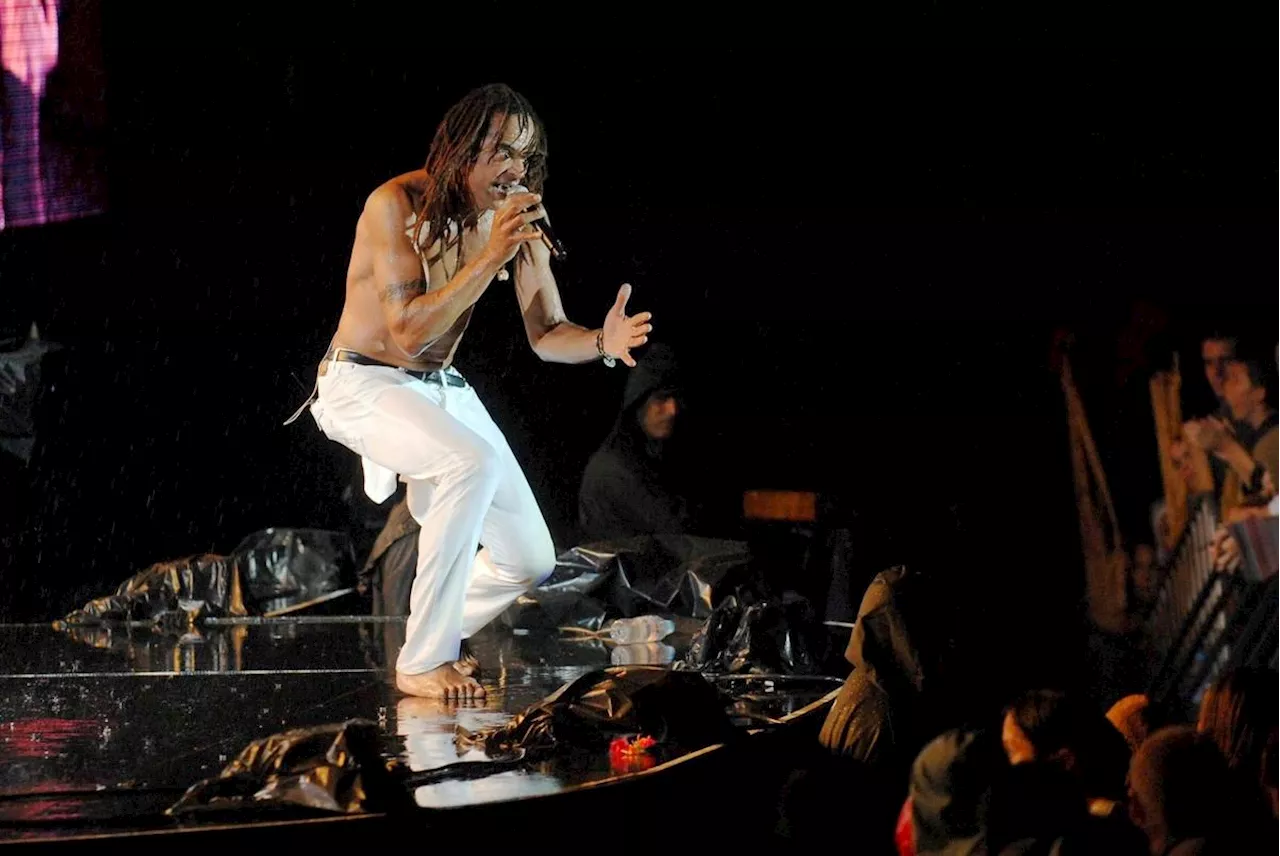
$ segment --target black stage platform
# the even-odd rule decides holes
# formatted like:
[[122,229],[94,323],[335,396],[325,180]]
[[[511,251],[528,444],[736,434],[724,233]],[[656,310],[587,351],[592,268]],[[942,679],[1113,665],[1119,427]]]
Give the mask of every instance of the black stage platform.
[[[551,831],[561,846],[572,846],[576,836],[614,830],[630,839],[679,837],[722,824],[741,833],[767,825],[766,771],[786,767],[788,755],[811,741],[840,682],[836,676],[769,680],[727,676],[716,681],[733,689],[736,709],[775,719],[775,726],[749,730],[759,754],[721,751],[721,745],[669,759],[641,772],[618,772],[605,755],[539,762],[535,765],[415,786],[412,795],[419,809],[395,816],[362,814],[269,821],[248,817],[184,823],[164,814],[195,782],[215,776],[251,741],[291,729],[363,719],[377,723],[384,756],[397,758],[411,771],[431,770],[462,761],[487,761],[482,751],[457,749],[454,730],[476,731],[499,725],[577,677],[621,661],[681,657],[700,622],[682,618],[667,648],[621,649],[597,640],[581,641],[552,631],[524,632],[494,624],[472,640],[483,665],[487,699],[451,705],[406,696],[395,689],[386,665],[399,649],[404,620],[361,616],[292,616],[201,629],[182,638],[157,634],[147,627],[81,628],[73,632],[42,625],[0,625],[0,841],[62,847],[119,843],[130,848],[188,846],[198,838],[212,846],[360,845],[372,834],[436,834],[483,840],[543,840]],[[828,627],[841,650],[849,628]]]

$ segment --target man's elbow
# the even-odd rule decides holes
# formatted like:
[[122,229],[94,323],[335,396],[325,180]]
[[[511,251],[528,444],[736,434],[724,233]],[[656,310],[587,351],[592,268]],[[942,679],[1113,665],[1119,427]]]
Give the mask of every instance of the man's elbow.
[[539,359],[545,362],[553,361],[551,344],[548,340],[548,335],[554,327],[542,330],[528,329],[527,334],[528,341],[532,351]]
[[415,330],[401,320],[388,324],[388,330],[393,343],[405,355],[411,358],[417,357],[428,345],[430,340],[424,340],[421,330]]
[[386,318],[387,328],[394,343],[408,357],[416,357],[447,332],[456,319],[451,319],[442,312],[440,308],[433,307],[429,309],[420,309],[411,315],[408,311],[388,313]]

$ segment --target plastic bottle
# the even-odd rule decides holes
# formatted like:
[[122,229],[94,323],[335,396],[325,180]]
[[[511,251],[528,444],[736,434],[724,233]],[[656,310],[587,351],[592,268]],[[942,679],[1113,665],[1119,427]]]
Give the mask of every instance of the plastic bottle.
[[675,650],[672,646],[659,642],[624,644],[616,645],[610,653],[612,665],[666,665],[672,663],[675,658]]
[[646,615],[630,618],[617,618],[610,626],[609,635],[616,644],[632,644],[658,641],[675,632],[675,625],[673,621],[653,615]]

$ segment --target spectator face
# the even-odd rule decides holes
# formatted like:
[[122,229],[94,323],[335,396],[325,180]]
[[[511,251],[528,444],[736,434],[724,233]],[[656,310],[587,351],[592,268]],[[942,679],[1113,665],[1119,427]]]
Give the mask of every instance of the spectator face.
[[1202,344],[1202,359],[1206,378],[1217,398],[1222,401],[1224,393],[1224,382],[1228,363],[1234,355],[1234,349],[1230,341],[1218,339],[1207,339]]
[[1222,397],[1230,408],[1233,419],[1243,421],[1264,404],[1266,390],[1253,384],[1246,365],[1237,361],[1227,365],[1224,381]]
[[644,432],[651,438],[657,440],[666,440],[672,435],[679,408],[676,397],[661,393],[656,393],[649,397],[641,413],[641,422]]
[[1018,724],[1012,712],[1005,715],[1002,727],[1002,743],[1011,764],[1017,764],[1031,761],[1035,759],[1035,750],[1032,744]]

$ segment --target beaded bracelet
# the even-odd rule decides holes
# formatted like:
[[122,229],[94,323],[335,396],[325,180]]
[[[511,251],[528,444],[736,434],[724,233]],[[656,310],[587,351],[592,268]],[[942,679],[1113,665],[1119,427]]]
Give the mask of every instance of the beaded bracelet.
[[596,341],[596,345],[598,353],[607,367],[613,367],[616,363],[616,359],[605,352],[603,345],[603,329],[597,332]]

